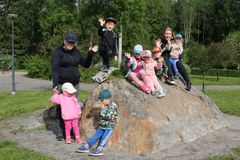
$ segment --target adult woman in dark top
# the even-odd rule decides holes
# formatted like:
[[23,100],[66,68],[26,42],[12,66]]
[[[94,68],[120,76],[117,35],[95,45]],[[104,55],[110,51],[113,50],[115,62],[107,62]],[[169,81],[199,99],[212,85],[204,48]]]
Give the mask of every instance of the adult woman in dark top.
[[[93,55],[95,53],[98,51],[98,46],[93,46],[95,47],[90,48],[88,54],[86,58],[83,57],[78,49],[76,48],[77,44],[77,37],[75,34],[71,33],[67,33],[64,37],[64,43],[58,47],[52,57],[52,70],[53,84],[53,88],[58,89],[60,93],[61,91],[61,87],[63,83],[68,82],[72,83],[77,90],[76,97],[78,97],[79,86],[80,78],[80,73],[78,69],[79,64],[86,68],[89,68],[91,64]],[[56,135],[57,140],[63,140],[65,134],[64,131],[64,124],[61,115],[61,107],[57,106],[56,108],[55,106],[56,113],[55,124],[54,126],[56,127],[54,132]]]
[[[171,46],[171,44],[174,38],[173,36],[173,32],[171,28],[169,27],[167,27],[164,31],[164,37],[162,41],[161,48],[163,51],[162,55],[164,58],[168,68],[168,78],[167,83],[171,84],[175,84],[175,82],[173,78],[173,72],[170,61],[169,61],[171,49],[169,46]],[[176,62],[176,66],[177,66],[179,72],[185,81],[186,83],[186,87],[185,89],[189,91],[191,90],[191,83],[188,75],[186,69],[180,60]]]
[[78,69],[79,64],[86,68],[89,68],[91,64],[93,55],[95,53],[98,51],[98,46],[93,46],[95,47],[90,48],[88,53],[87,58],[82,57],[81,53],[80,52],[76,47],[77,38],[75,34],[71,33],[67,33],[64,37],[64,43],[57,48],[53,56],[52,57],[52,68],[53,84],[53,88],[59,87],[57,88],[60,90],[62,84],[66,82],[68,82],[72,83],[77,90],[79,90],[80,74],[79,70]]

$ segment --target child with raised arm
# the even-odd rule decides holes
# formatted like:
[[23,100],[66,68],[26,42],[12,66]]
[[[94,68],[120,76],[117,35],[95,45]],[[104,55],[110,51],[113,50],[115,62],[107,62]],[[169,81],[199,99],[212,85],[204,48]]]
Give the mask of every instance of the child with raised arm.
[[103,65],[101,70],[104,72],[108,72],[108,71],[110,67],[110,58],[113,57],[116,62],[118,59],[118,54],[117,39],[117,35],[113,31],[114,28],[117,23],[117,22],[114,18],[110,17],[106,19],[99,18],[100,28],[99,26],[98,34],[101,38],[99,46],[99,53],[103,60]]
[[[101,109],[99,115],[99,122],[98,120],[99,127],[96,132],[86,143],[81,145],[77,150],[77,152],[82,153],[90,152],[89,153],[89,155],[93,156],[97,156],[104,155],[103,150],[103,149],[106,145],[108,141],[108,140],[116,126],[117,122],[118,112],[117,105],[112,100],[112,96],[110,91],[106,89],[100,91],[99,96],[99,97],[95,100],[100,101],[100,105],[96,107],[102,108]],[[98,142],[98,144],[97,148],[90,151],[88,150]]]
[[151,94],[151,90],[149,86],[147,86],[147,81],[148,83],[149,79],[146,75],[145,77],[145,73],[143,70],[144,63],[142,57],[143,48],[141,44],[140,46],[139,44],[134,46],[133,55],[132,57],[130,53],[125,53],[126,59],[126,66],[129,70],[126,76],[126,78],[127,78],[135,82],[140,88],[140,89],[149,94],[150,92]]
[[152,87],[151,88],[152,94],[156,94],[154,93],[159,92],[158,98],[164,97],[166,95],[163,91],[163,89],[159,82],[158,81],[157,77],[155,73],[155,68],[161,68],[162,66],[162,64],[160,63],[158,63],[152,59],[152,54],[150,50],[145,50],[143,53],[144,66],[144,70],[146,73],[145,77],[146,76],[150,77],[150,81],[148,81],[148,86]]
[[62,85],[62,94],[58,94],[58,91],[56,87],[53,90],[54,93],[52,97],[51,96],[51,101],[53,104],[57,104],[61,106],[61,114],[63,121],[64,119],[65,131],[66,138],[65,140],[67,144],[70,144],[71,142],[71,137],[70,132],[72,128],[75,134],[75,138],[77,143],[81,144],[83,142],[80,136],[79,132],[78,119],[80,118],[81,114],[81,108],[79,104],[77,99],[74,94],[74,93],[78,91],[75,89],[71,83],[67,82]]

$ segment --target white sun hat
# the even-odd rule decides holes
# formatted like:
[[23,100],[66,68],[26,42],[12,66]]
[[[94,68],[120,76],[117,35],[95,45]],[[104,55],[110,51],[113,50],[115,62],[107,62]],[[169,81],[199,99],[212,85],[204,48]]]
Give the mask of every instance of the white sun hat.
[[63,84],[62,87],[62,91],[65,91],[71,94],[72,94],[76,92],[77,92],[77,91],[71,83],[67,82]]

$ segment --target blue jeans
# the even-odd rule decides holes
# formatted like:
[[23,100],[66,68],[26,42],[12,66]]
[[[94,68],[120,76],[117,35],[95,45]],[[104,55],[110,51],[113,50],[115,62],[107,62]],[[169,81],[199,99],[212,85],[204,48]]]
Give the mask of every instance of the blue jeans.
[[173,69],[173,70],[176,76],[176,74],[179,74],[178,71],[176,64],[178,60],[179,59],[174,58],[170,58],[169,60]]
[[99,141],[98,146],[98,148],[102,150],[103,148],[104,147],[105,147],[107,143],[109,138],[111,135],[113,131],[112,129],[104,129],[98,128],[98,129],[94,135],[87,141],[87,143],[89,146],[90,149],[97,141]]

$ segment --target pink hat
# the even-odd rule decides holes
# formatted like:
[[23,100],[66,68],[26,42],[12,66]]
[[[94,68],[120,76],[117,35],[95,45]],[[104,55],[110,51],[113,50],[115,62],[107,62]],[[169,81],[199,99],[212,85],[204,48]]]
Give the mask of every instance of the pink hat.
[[143,53],[143,57],[152,57],[152,54],[150,50],[145,50]]

